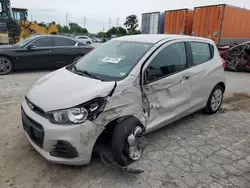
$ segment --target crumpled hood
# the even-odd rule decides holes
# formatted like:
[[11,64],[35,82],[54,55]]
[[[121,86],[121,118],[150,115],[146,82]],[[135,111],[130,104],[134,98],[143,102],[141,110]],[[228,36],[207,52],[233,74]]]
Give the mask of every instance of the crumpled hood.
[[68,108],[81,104],[97,97],[103,97],[108,95],[112,90],[114,88],[115,82],[103,82],[99,80],[93,79],[75,74],[63,68],[63,69],[58,70],[47,75],[43,77],[31,86],[26,93],[26,97],[33,103],[45,111],[49,111]]

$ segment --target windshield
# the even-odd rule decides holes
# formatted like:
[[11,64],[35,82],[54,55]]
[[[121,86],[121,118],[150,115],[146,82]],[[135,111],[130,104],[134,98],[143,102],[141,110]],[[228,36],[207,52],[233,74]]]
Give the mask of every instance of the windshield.
[[37,37],[35,36],[31,37],[25,39],[21,39],[18,43],[14,44],[14,46],[19,47],[21,47],[25,45],[31,41],[35,38]]
[[120,80],[127,76],[134,67],[138,62],[153,45],[154,44],[148,43],[135,42],[123,41],[118,41],[114,40],[103,44],[84,57],[76,63],[75,67],[77,71],[86,71],[98,78],[102,80],[107,80],[105,81],[111,80],[115,81]]

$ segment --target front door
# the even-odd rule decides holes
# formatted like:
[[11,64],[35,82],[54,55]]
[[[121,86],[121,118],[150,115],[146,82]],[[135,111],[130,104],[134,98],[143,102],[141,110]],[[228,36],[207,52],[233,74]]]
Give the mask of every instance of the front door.
[[184,42],[169,42],[158,49],[152,56],[149,60],[144,67],[144,72],[145,80],[143,84],[143,102],[147,101],[148,105],[148,109],[144,112],[148,114],[148,119],[146,127],[146,132],[150,132],[159,128],[177,119],[186,114],[190,107],[191,91],[190,87],[188,83],[189,75],[188,64],[186,56],[186,46]]
[[19,49],[15,52],[17,52],[21,68],[29,68],[33,69],[40,68],[50,68],[51,60],[51,57],[53,53],[52,46],[53,46],[53,42],[51,38],[52,37],[42,37],[29,44],[35,46],[31,49],[26,48],[28,47],[24,47],[23,49]]

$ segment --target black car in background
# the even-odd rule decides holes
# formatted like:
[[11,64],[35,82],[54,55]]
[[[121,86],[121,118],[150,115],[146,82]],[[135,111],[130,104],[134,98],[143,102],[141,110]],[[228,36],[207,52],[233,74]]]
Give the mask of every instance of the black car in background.
[[36,35],[23,40],[18,43],[14,45],[8,45],[0,46],[0,75],[4,75],[9,73],[15,70],[38,69],[55,68],[60,68],[67,65],[72,63],[89,52],[94,49],[92,46],[87,45],[68,37],[63,36],[49,35]]

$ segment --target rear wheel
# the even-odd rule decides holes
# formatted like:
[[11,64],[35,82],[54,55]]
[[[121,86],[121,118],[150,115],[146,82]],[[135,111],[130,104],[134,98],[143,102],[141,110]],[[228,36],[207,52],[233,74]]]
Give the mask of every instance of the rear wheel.
[[216,113],[220,108],[222,104],[223,100],[223,96],[224,90],[221,85],[216,85],[212,92],[211,93],[207,103],[207,105],[204,110],[205,113],[212,114]]
[[120,122],[118,123],[115,128],[113,133],[112,140],[112,153],[115,160],[119,165],[126,166],[132,162],[133,161],[135,161],[139,160],[142,154],[142,148],[140,148],[138,140],[142,132],[142,129],[137,119],[133,118],[127,118]]
[[86,45],[87,44],[91,44],[91,42],[87,41]]
[[0,56],[0,75],[5,75],[10,73],[11,71],[12,73],[13,68],[13,64],[11,60],[10,59],[6,57]]

